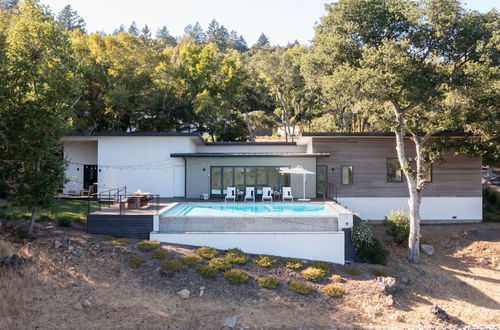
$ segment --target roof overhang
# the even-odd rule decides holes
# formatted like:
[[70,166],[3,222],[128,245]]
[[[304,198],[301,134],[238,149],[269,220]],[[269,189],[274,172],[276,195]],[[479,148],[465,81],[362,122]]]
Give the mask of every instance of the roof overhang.
[[281,158],[286,157],[298,157],[302,158],[307,157],[327,157],[331,154],[327,153],[171,153],[170,155],[171,157],[194,158],[204,158],[208,157],[219,158],[235,158],[248,157],[246,158],[257,157],[261,158],[266,157],[277,157]]

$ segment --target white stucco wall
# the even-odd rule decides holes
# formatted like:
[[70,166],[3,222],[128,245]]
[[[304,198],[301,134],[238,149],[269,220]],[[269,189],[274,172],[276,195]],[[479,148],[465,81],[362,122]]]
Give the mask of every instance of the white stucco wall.
[[106,188],[113,188],[127,186],[127,193],[140,190],[154,194],[159,194],[163,197],[183,197],[185,189],[185,166],[183,158],[171,158],[170,153],[176,153],[195,152],[195,144],[192,137],[162,136],[147,137],[133,136],[129,137],[123,136],[115,137],[99,137],[99,145],[98,156],[100,168],[98,175],[99,185]]
[[[482,197],[423,197],[421,207],[421,218],[425,221],[439,223],[452,222],[475,222],[482,221]],[[362,219],[371,220],[383,220],[385,216],[389,214],[390,210],[403,209],[408,210],[408,205],[407,198],[401,197],[349,197],[345,198],[339,197],[338,200],[340,204],[358,214]]]
[[98,163],[97,141],[66,141],[63,145],[65,158],[70,162],[66,171],[66,176],[69,182],[65,184],[64,191],[66,194],[72,191],[78,193],[83,189],[83,182],[84,166],[79,164],[90,165],[97,165]]
[[288,145],[284,144],[278,145],[271,145],[259,144],[255,145],[249,144],[244,145],[238,144],[233,145],[227,144],[222,145],[201,145],[197,147],[197,152],[222,152],[226,153],[237,152],[250,152],[264,152],[268,153],[277,152],[306,152],[307,149],[306,146],[300,145]]

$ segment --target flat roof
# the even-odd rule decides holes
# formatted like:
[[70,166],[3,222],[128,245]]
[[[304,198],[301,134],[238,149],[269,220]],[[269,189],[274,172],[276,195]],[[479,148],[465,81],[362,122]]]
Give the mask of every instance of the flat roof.
[[297,145],[296,142],[286,142],[270,141],[268,142],[205,142],[205,145],[210,146],[219,146],[217,145],[228,146],[234,145],[241,146],[269,146],[274,145],[278,146],[278,145],[282,146],[284,145],[293,146]]
[[246,153],[237,152],[233,153],[171,153],[170,156],[173,157],[194,158],[199,157],[216,157],[220,158],[237,157],[327,157],[331,154],[327,153],[304,153],[282,152],[274,152],[264,153],[266,152]]
[[359,137],[368,136],[389,136],[394,137],[396,133],[390,132],[310,132],[308,133],[303,133],[302,136],[307,137],[319,137],[323,136],[342,137],[356,137],[361,136]]
[[88,134],[83,132],[70,132],[65,134],[65,136],[184,136],[201,137],[198,133],[176,132],[97,132]]

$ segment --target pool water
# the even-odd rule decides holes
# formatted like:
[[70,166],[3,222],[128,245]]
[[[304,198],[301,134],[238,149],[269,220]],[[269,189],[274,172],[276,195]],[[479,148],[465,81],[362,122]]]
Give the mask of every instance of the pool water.
[[321,216],[333,216],[332,211],[323,203],[302,203],[298,202],[290,203],[240,203],[228,202],[226,203],[180,203],[170,208],[160,215],[161,217],[166,216],[229,216],[233,217],[238,216],[276,216],[278,217],[291,216],[295,217],[300,216],[308,217]]

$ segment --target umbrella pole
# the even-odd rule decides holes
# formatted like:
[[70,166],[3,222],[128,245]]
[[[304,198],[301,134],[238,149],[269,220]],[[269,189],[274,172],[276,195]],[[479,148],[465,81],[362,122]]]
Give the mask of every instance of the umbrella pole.
[[306,176],[307,175],[303,174],[303,198],[305,201],[305,190]]

